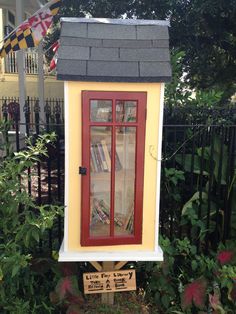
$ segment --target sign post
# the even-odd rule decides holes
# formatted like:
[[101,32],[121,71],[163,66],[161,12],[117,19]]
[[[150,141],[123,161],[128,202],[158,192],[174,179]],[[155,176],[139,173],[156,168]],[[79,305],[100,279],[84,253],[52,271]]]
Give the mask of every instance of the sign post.
[[[114,293],[109,293],[110,291],[106,293],[103,293],[101,297],[101,302],[104,304],[108,304],[113,305],[114,303]],[[103,262],[103,271],[110,271],[114,269],[114,262]],[[110,289],[110,282],[108,279],[106,282],[106,288]]]

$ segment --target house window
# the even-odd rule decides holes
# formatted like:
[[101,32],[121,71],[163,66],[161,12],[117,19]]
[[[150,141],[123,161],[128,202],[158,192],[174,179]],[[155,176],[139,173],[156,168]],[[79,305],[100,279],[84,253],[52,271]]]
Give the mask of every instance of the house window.
[[82,185],[82,209],[81,246],[103,245],[136,244],[142,242],[143,185],[144,167],[145,128],[146,118],[146,93],[122,92],[100,92],[84,91],[82,97],[82,164],[83,168]]
[[10,11],[8,11],[8,21],[11,25],[12,26],[14,27],[15,25],[15,15]]
[[8,25],[4,27],[4,36],[8,36],[14,29],[12,26]]
[[8,35],[14,30],[15,26],[15,16],[12,12],[8,10],[7,13],[7,23],[5,24],[8,24],[4,26],[4,36],[7,36]]

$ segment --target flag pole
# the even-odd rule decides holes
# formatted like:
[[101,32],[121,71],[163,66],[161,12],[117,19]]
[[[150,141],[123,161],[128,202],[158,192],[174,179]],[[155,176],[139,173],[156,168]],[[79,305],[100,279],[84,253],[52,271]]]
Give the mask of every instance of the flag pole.
[[[26,97],[26,89],[25,80],[26,82],[25,75],[25,54],[24,50],[20,50],[18,51],[17,52],[17,56],[18,76],[19,96],[20,110],[20,133],[21,135],[25,133],[26,128],[21,124],[24,123],[24,108]],[[17,25],[19,25],[23,22],[24,16],[24,0],[16,0],[16,19]]]
[[40,116],[40,120],[43,121],[44,113],[44,93],[45,95],[44,88],[44,61],[43,46],[42,41],[41,41],[38,47],[38,90],[39,100]]

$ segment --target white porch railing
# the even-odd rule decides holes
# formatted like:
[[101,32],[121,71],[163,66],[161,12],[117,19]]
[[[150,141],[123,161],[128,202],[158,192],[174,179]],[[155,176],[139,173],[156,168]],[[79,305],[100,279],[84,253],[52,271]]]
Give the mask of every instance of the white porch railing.
[[[28,52],[25,53],[25,73],[28,74],[38,74],[38,55],[37,51],[32,49],[32,51]],[[5,73],[10,73],[15,74],[13,73],[18,73],[17,64],[17,62],[16,53],[15,52],[8,54],[5,58]]]

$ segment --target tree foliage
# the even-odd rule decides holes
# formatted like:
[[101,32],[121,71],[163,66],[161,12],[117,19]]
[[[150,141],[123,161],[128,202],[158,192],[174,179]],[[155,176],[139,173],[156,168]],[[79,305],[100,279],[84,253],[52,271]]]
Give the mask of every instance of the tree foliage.
[[232,94],[235,88],[236,66],[236,0],[190,0],[122,0],[118,1],[110,0],[63,0],[63,5],[59,17],[63,16],[80,17],[86,16],[97,17],[118,18],[122,17],[129,18],[156,19],[169,19],[171,24],[170,33],[170,47],[185,52],[183,60],[183,69],[187,74],[185,78],[190,84],[190,86],[205,89],[214,87],[227,91],[226,97]]

